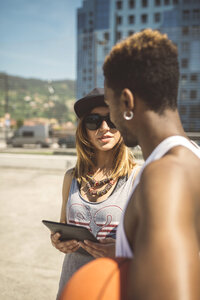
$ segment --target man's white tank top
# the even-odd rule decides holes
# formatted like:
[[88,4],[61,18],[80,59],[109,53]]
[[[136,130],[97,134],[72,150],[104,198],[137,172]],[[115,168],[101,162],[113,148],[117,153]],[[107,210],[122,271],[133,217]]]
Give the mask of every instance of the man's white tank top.
[[193,152],[199,159],[200,157],[200,148],[193,142],[181,136],[171,136],[162,141],[153,151],[147,159],[141,169],[134,182],[132,192],[128,199],[125,205],[120,222],[117,229],[116,242],[116,256],[119,257],[126,257],[131,258],[133,257],[133,253],[126,236],[124,229],[124,214],[129,201],[136,188],[140,181],[141,176],[144,169],[148,164],[163,157],[168,151],[174,147],[179,146],[183,146],[187,148]]

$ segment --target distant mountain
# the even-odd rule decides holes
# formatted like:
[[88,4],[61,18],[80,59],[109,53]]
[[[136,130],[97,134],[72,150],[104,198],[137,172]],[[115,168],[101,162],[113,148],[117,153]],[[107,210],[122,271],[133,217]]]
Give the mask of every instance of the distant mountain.
[[4,116],[5,112],[5,106],[6,90],[7,88],[8,102],[8,111],[10,114],[12,119],[19,120],[24,120],[24,119],[40,117],[45,118],[55,118],[60,122],[75,121],[75,116],[73,110],[73,105],[75,101],[75,81],[71,80],[58,80],[49,82],[44,80],[36,79],[28,79],[20,77],[7,75],[3,73],[0,73],[0,118]]

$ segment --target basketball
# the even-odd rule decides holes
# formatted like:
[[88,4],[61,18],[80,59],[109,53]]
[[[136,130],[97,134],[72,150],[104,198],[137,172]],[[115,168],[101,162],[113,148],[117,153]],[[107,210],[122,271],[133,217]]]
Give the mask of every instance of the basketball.
[[124,300],[127,298],[126,293],[127,289],[126,289],[128,269],[130,259],[126,258],[117,258],[113,259],[109,258],[99,258],[87,264],[81,268],[74,274],[70,280],[66,285],[63,291],[59,300],[120,300]]

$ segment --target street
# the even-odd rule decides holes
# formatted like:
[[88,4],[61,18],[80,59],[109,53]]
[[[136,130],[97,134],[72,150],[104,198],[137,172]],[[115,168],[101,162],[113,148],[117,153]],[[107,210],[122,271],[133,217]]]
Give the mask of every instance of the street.
[[53,248],[50,242],[48,229],[41,223],[41,219],[55,220],[59,220],[59,216],[61,204],[61,190],[64,171],[60,170],[34,169],[14,168],[0,167],[1,176],[0,177],[0,232],[1,236],[0,255],[1,264],[0,273],[0,298],[6,300],[55,300],[63,258],[63,254]]
[[[55,300],[56,296],[63,259],[64,255],[60,252],[53,248],[50,242],[49,231],[42,223],[42,219],[58,221],[61,207],[61,197],[63,176],[66,170],[74,166],[76,160],[76,156],[71,155],[43,155],[4,153],[0,153],[0,226],[1,241],[0,250],[0,259],[1,263],[0,274],[0,299],[9,300]],[[141,159],[137,163],[142,164]]]

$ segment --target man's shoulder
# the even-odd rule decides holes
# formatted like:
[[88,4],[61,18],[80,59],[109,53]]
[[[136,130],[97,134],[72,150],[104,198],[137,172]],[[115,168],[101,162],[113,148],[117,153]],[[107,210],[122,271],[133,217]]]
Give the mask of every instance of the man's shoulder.
[[190,198],[188,194],[190,190],[190,183],[187,176],[187,169],[180,160],[173,156],[169,157],[167,156],[153,162],[146,166],[142,174],[140,182],[138,188],[140,205],[144,206],[148,205],[148,203],[152,206],[156,206],[165,205],[169,206],[174,201],[178,201],[182,202],[186,195]]
[[[146,166],[143,172],[141,179],[142,182],[151,182],[155,180],[157,181],[166,181],[166,180],[170,182],[176,178],[183,181],[188,179],[188,175],[192,178],[191,174],[195,174],[195,176],[200,177],[200,159],[190,150],[185,147],[177,146],[169,151],[168,153],[159,159],[152,162]],[[182,184],[182,181],[179,182]]]
[[176,173],[176,176],[182,176],[183,173],[186,168],[186,164],[185,166],[182,161],[176,157],[172,155],[167,155],[158,160],[156,160],[147,165],[144,169],[141,177],[141,181],[142,183],[146,183],[156,181],[156,182],[161,181],[165,179],[169,179],[174,177]]

